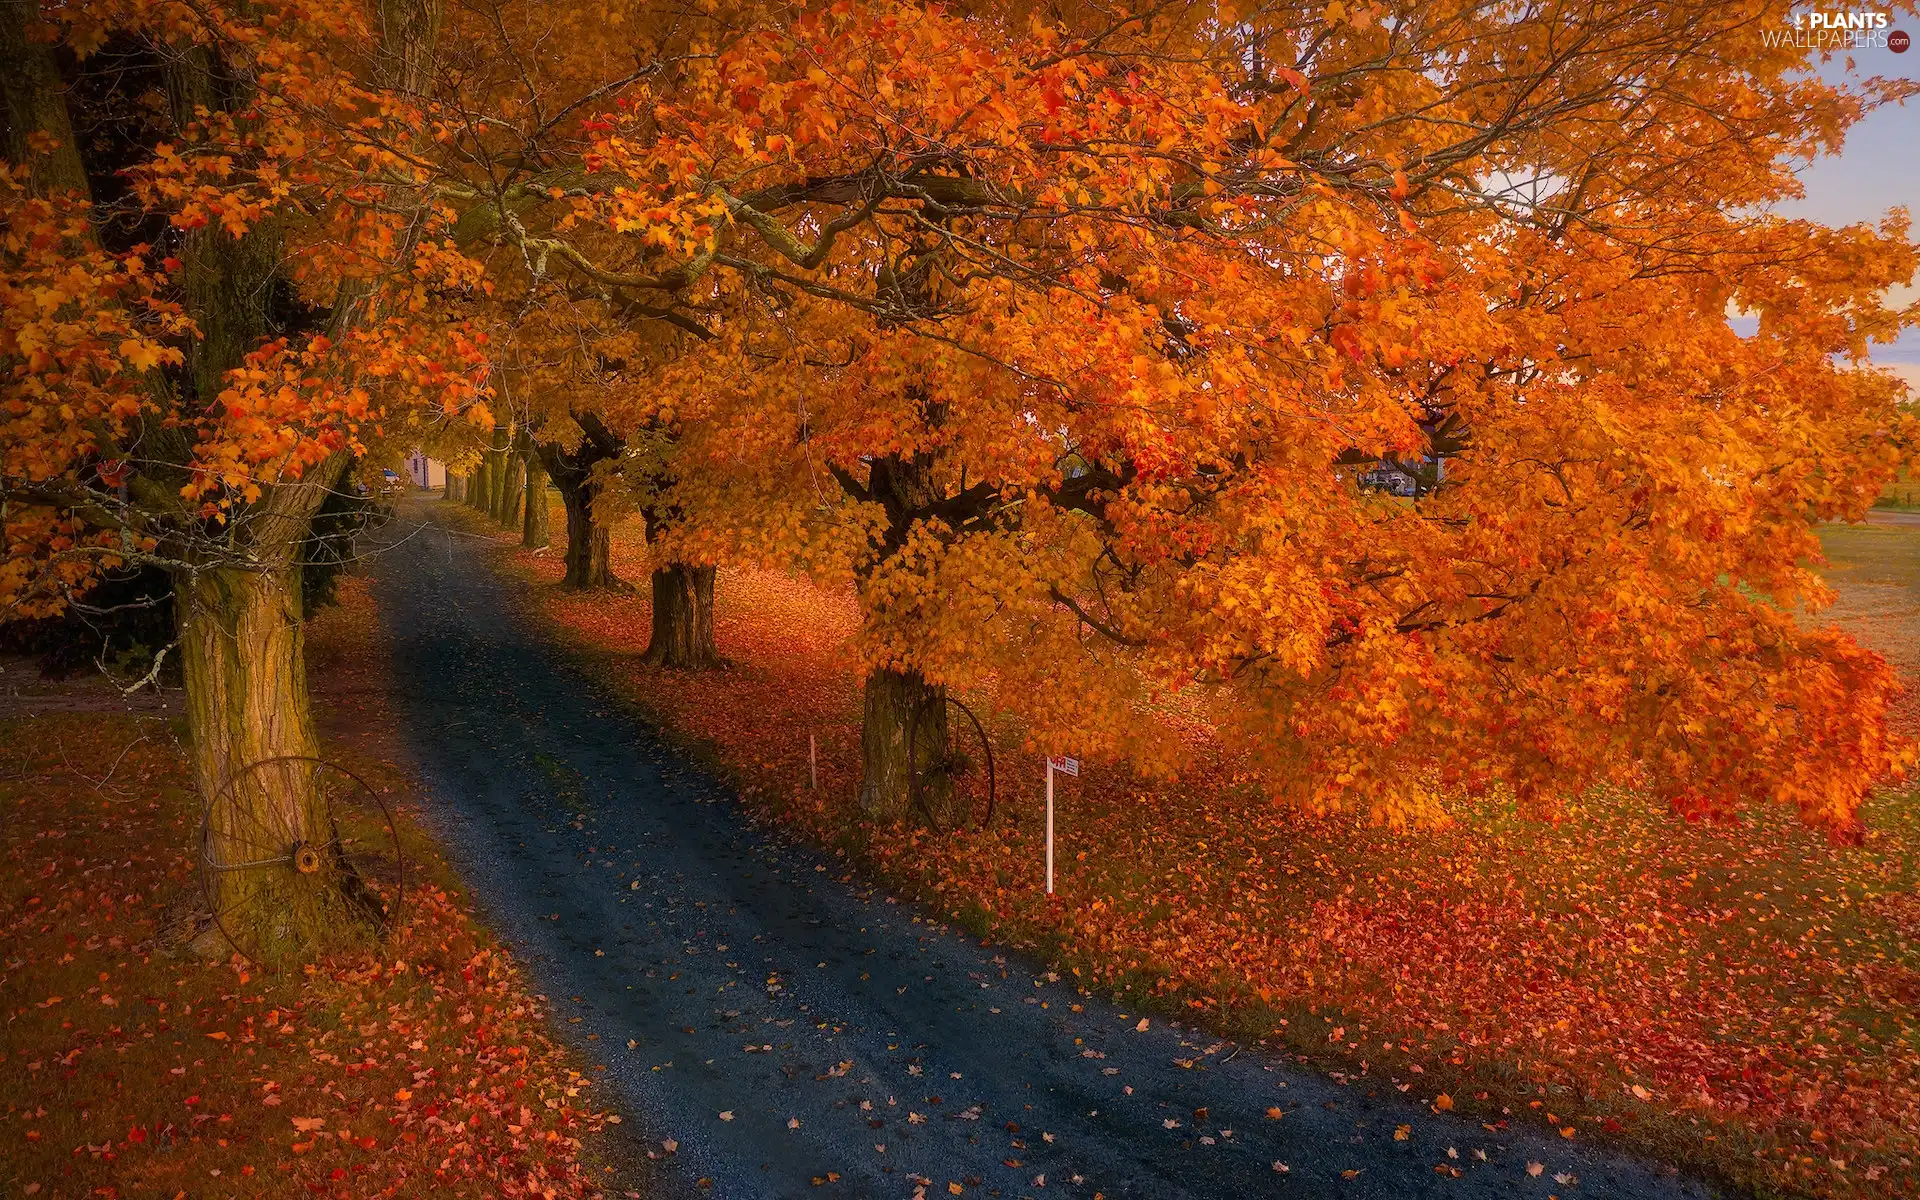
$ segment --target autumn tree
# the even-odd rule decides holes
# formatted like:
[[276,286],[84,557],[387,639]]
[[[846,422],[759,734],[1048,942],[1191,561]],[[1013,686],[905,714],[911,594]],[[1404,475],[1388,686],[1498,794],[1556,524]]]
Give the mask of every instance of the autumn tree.
[[[1150,772],[1184,765],[1159,716],[1170,707],[1209,718],[1274,794],[1311,807],[1361,806],[1394,823],[1434,814],[1441,790],[1496,781],[1542,801],[1604,778],[1639,785],[1692,814],[1766,797],[1845,831],[1865,790],[1905,761],[1884,727],[1893,678],[1881,659],[1795,615],[1821,598],[1813,523],[1859,515],[1902,455],[1912,430],[1866,352],[1914,319],[1881,299],[1916,270],[1905,218],[1838,230],[1770,213],[1796,190],[1791,162],[1834,146],[1867,108],[1911,94],[1911,83],[1836,87],[1809,76],[1807,51],[1760,36],[1787,18],[1785,6],[1276,5],[1036,11],[871,2],[714,18],[701,55],[616,87],[571,143],[540,143],[461,219],[629,317],[695,331],[656,392],[677,430],[672,543],[696,559],[756,554],[857,581],[865,615],[867,804],[883,814],[903,807],[908,714],[950,687],[984,692],[1023,714],[1044,746],[1123,755]],[[1366,486],[1362,470],[1385,460],[1420,466],[1432,484],[1409,501]],[[1729,310],[1759,314],[1758,335],[1736,336]]]
[[[423,314],[436,292],[471,285],[465,260],[438,252],[444,233],[409,147],[418,144],[442,12],[427,0],[386,0],[374,7],[290,4],[195,7],[143,1],[45,9],[14,0],[0,5],[0,74],[6,78],[8,164],[0,174],[0,367],[6,560],[0,568],[0,618],[57,611],[99,579],[137,565],[159,566],[171,574],[196,773],[205,796],[231,791],[205,850],[234,859],[329,843],[311,783],[283,772],[243,773],[260,760],[317,753],[304,680],[299,550],[314,518],[358,454],[392,425],[468,412],[479,420],[478,347],[462,331]],[[295,953],[338,920],[342,896],[289,872],[220,875],[213,895],[226,920],[248,922],[262,947]]]

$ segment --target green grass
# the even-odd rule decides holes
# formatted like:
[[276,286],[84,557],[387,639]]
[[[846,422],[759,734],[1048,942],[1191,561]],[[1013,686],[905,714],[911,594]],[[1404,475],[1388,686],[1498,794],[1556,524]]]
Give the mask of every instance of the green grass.
[[1920,528],[1890,526],[1834,524],[1820,527],[1819,536],[1829,565],[1822,572],[1832,583],[1889,584],[1920,590]]

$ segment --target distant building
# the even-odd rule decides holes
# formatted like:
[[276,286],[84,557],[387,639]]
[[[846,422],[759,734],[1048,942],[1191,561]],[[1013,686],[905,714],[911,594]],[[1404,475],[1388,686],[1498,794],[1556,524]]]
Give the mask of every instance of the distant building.
[[1396,464],[1383,461],[1374,467],[1359,474],[1358,481],[1362,488],[1386,492],[1398,497],[1413,497],[1418,489],[1418,483],[1414,476]]
[[1394,496],[1410,498],[1430,491],[1444,478],[1444,460],[1436,455],[1417,462],[1402,462],[1381,459],[1374,467],[1358,473],[1357,482],[1364,489],[1382,491]]
[[406,458],[406,469],[414,485],[421,488],[435,489],[444,488],[446,481],[445,464],[427,457],[424,453],[415,451]]

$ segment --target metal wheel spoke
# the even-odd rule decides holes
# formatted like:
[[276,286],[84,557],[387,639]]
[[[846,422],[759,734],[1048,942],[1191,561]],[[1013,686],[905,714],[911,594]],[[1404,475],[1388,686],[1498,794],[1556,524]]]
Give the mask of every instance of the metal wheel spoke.
[[[249,898],[249,888],[224,905],[218,903],[223,877],[250,871],[298,871],[301,843],[319,853],[315,873],[328,881],[353,877],[378,911],[381,928],[392,929],[404,905],[406,874],[393,815],[378,795],[363,780],[339,765],[302,755],[259,760],[233,773],[224,787],[206,803],[201,825],[201,887],[213,920],[236,951],[261,966],[256,947],[248,943],[246,923],[233,920]],[[274,814],[264,813],[242,799],[250,795],[265,795],[274,801]],[[298,829],[274,830],[283,807],[295,814]],[[341,819],[345,818],[350,832],[342,834]]]
[[290,864],[290,856],[281,856],[252,859],[235,862],[207,862],[206,869],[219,873],[229,873],[246,870],[258,870],[275,867],[283,867]]
[[251,806],[242,804],[233,804],[228,806],[227,811],[238,820],[230,825],[230,836],[241,834],[237,822],[245,822],[258,837],[261,842],[268,845],[283,844],[286,839],[280,834],[269,828],[264,820]]
[[284,847],[265,843],[233,833],[224,834],[215,831],[212,838],[221,849],[237,847],[244,851],[255,852],[256,856],[269,856],[277,854],[284,854]]

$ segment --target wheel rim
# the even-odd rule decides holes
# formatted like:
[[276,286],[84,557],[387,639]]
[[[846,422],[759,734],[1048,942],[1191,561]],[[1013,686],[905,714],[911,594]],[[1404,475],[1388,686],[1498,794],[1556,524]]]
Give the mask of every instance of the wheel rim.
[[[330,889],[347,898],[384,933],[399,925],[406,891],[406,867],[391,809],[364,779],[339,764],[309,756],[279,756],[254,762],[234,773],[203,810],[199,840],[201,893],[211,920],[232,950],[265,970],[274,967],[263,947],[258,921],[241,919],[245,900],[264,888]],[[270,798],[264,815],[245,799],[262,791]],[[302,806],[292,799],[304,794],[309,788],[316,799]],[[239,880],[239,886],[222,892],[228,879]]]
[[[909,729],[908,756],[911,801],[937,833],[944,828],[930,796],[931,777],[940,776],[948,781],[959,826],[976,822],[983,831],[991,826],[995,797],[995,769],[991,743],[975,713],[964,703],[950,696],[918,705]],[[920,746],[927,737],[930,718],[945,711],[946,736],[924,767],[920,760]]]

